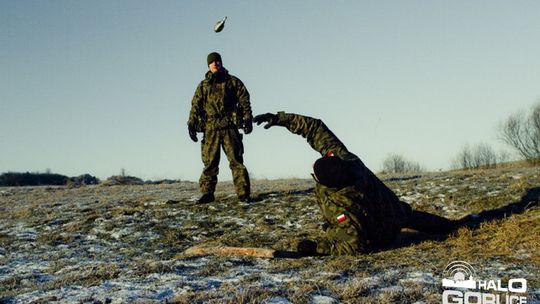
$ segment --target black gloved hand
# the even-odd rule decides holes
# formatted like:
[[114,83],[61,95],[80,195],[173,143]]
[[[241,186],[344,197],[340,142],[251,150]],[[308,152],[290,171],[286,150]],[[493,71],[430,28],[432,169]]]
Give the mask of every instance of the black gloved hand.
[[252,132],[253,128],[252,120],[246,120],[244,124],[244,125],[243,129],[245,134],[250,134]]
[[322,230],[325,231],[329,229],[330,228],[330,224],[329,223],[325,221],[322,226]]
[[317,253],[317,243],[313,241],[305,239],[298,242],[297,247],[297,252],[303,255],[307,256],[316,255]]
[[198,141],[197,134],[196,130],[194,125],[188,123],[188,129],[189,135],[192,141],[196,142]]
[[275,114],[269,113],[265,113],[267,114],[261,114],[256,116],[253,120],[258,125],[259,125],[264,122],[268,123],[263,127],[266,129],[267,129],[273,126],[278,125],[278,116]]

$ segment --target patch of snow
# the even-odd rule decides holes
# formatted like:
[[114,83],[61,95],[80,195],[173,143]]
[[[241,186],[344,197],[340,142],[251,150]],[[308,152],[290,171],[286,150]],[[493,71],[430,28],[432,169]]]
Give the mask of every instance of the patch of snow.
[[402,286],[390,286],[388,287],[384,287],[379,289],[379,292],[382,293],[403,293],[405,290],[406,289]]
[[[295,221],[296,222],[293,222],[289,220],[285,223],[286,227],[291,228],[299,229],[303,226],[299,224],[299,223]],[[282,226],[281,224],[280,226]]]
[[251,223],[247,220],[242,218],[231,216],[224,216],[219,218],[220,221],[225,224],[232,223],[233,223],[239,226],[245,226],[251,228],[255,228],[255,224]]
[[420,272],[416,271],[418,272],[414,272],[408,273],[406,278],[399,280],[400,283],[409,282],[419,283],[424,284],[438,284],[434,278],[434,277],[432,273],[428,273]]
[[299,277],[293,274],[281,273],[264,273],[260,272],[261,276],[265,281],[269,281],[277,283],[283,283],[294,282],[299,281]]
[[515,258],[520,259],[521,259],[525,260],[530,258],[531,257],[531,253],[528,251],[524,249],[519,249],[521,250],[516,251],[515,256]]
[[111,232],[110,233],[111,237],[117,240],[118,240],[127,236],[131,234],[133,230],[133,229],[128,228],[125,228],[121,229],[116,229]]
[[262,302],[264,304],[294,304],[287,299],[288,298],[280,297],[273,297],[268,299],[267,299]]
[[316,295],[312,297],[309,303],[312,304],[336,304],[340,302],[336,299],[328,296],[318,295]]
[[370,289],[375,288],[381,284],[382,280],[381,278],[377,276],[372,276],[374,277],[368,277],[358,280],[358,283],[362,285],[364,285]]
[[37,233],[36,229],[32,227],[28,227],[23,223],[17,223],[13,228],[8,234],[17,238],[22,241],[32,241],[36,239],[37,237]]
[[496,190],[495,191],[491,191],[487,193],[487,196],[496,196],[500,194],[500,191]]
[[400,200],[404,201],[407,203],[411,204],[411,203],[419,201],[423,196],[421,193],[415,192],[407,192],[407,194],[402,196],[400,196]]

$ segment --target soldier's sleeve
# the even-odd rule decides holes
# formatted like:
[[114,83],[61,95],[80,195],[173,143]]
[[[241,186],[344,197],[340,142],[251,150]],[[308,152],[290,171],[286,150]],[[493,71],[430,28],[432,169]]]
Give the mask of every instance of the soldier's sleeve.
[[252,118],[252,113],[250,101],[250,95],[246,87],[240,79],[236,78],[236,83],[237,81],[236,88],[237,86],[236,92],[238,100],[238,104],[242,111],[243,117],[242,117],[244,121],[251,121],[253,117]]
[[345,146],[321,120],[310,117],[292,113],[278,112],[279,125],[286,127],[292,133],[300,135],[305,138],[312,148],[324,156],[331,151],[337,156],[343,159],[350,159],[355,156],[349,152]]
[[200,123],[201,118],[201,114],[203,111],[203,102],[204,98],[203,91],[203,83],[201,82],[198,86],[196,90],[192,99],[191,106],[191,108],[188,120],[188,124],[197,125]]

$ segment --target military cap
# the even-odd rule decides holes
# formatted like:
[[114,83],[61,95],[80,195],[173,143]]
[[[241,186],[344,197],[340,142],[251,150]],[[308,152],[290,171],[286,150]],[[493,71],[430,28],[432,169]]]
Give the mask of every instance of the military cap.
[[209,65],[214,61],[218,61],[222,63],[222,59],[220,54],[216,52],[211,52],[207,57],[207,65]]

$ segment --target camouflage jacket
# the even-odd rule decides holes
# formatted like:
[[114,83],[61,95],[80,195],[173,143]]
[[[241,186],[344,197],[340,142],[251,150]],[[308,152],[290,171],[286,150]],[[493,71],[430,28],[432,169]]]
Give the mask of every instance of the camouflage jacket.
[[188,124],[194,125],[197,131],[202,132],[206,130],[215,130],[231,128],[241,128],[244,121],[252,120],[252,114],[249,93],[241,80],[234,76],[229,74],[225,67],[219,72],[214,74],[209,71],[205,74],[205,79],[201,81],[196,90],[192,99],[192,105],[189,117]]
[[290,131],[306,138],[311,147],[323,156],[330,152],[344,160],[348,161],[355,169],[355,185],[339,189],[327,187],[317,183],[315,190],[318,203],[325,221],[331,226],[339,225],[338,217],[345,214],[345,220],[350,220],[357,229],[362,231],[368,245],[373,244],[384,245],[390,243],[395,237],[409,217],[411,210],[410,206],[400,201],[396,195],[364,165],[362,161],[354,154],[348,151],[344,144],[333,134],[321,120],[295,114],[280,112],[278,114],[279,124],[285,127]]

